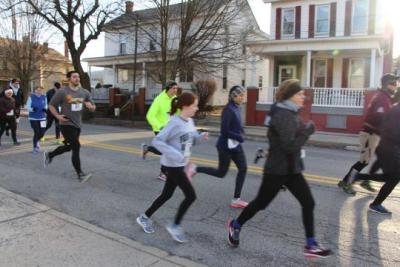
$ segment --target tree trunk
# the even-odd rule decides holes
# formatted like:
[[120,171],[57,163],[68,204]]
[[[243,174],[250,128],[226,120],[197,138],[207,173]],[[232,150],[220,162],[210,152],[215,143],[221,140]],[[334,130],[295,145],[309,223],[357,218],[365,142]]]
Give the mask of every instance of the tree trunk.
[[80,57],[81,55],[77,52],[74,51],[70,49],[70,52],[73,65],[75,70],[79,73],[80,77],[81,84],[82,88],[86,89],[90,91],[91,91],[90,78],[88,74],[84,71],[82,66],[81,64]]

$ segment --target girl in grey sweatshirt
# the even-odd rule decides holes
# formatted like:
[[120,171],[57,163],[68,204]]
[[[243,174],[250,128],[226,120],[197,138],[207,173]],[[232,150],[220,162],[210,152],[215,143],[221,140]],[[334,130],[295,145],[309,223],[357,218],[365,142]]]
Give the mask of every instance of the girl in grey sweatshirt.
[[[208,140],[208,133],[199,134],[196,129],[192,119],[198,109],[198,101],[196,96],[191,93],[185,93],[174,99],[172,103],[171,113],[172,117],[168,123],[154,139],[152,144],[162,153],[161,160],[161,164],[166,171],[167,179],[163,190],[161,194],[153,203],[147,211],[139,216],[136,221],[143,229],[147,233],[154,233],[153,223],[150,218],[163,204],[171,198],[177,186],[183,191],[185,198],[180,205],[173,224],[169,224],[166,228],[176,242],[185,243],[187,240],[180,224],[184,215],[195,200],[196,196],[194,189],[189,179],[192,175],[193,168],[189,161],[191,153],[191,147],[202,140]],[[181,111],[180,115],[175,115],[179,109]]]

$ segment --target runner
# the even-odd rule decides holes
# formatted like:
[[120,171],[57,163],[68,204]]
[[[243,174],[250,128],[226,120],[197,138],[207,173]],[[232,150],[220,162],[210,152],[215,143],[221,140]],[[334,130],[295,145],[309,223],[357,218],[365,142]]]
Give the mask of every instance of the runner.
[[[202,140],[208,140],[208,133],[198,133],[192,119],[198,109],[198,101],[196,96],[191,93],[186,92],[172,101],[171,115],[173,116],[169,122],[153,140],[153,144],[162,154],[161,159],[161,163],[167,175],[167,179],[161,194],[146,211],[145,213],[140,215],[136,220],[146,233],[153,233],[154,231],[152,220],[150,218],[163,204],[171,198],[177,186],[183,191],[185,197],[178,210],[174,222],[166,227],[167,230],[176,241],[182,243],[187,242],[187,239],[181,226],[181,222],[183,217],[196,198],[196,194],[192,185],[188,178],[190,176],[191,164],[189,162],[191,151],[191,146]],[[180,115],[176,115],[179,108],[181,111]]]
[[[53,115],[49,109],[47,112],[47,125],[45,130],[47,131],[48,129],[52,127],[53,121],[55,124],[55,128],[56,144],[62,145],[62,141],[60,139],[60,127],[59,122]],[[56,93],[56,92],[60,90],[61,86],[60,83],[56,82],[54,84],[54,88],[50,89],[46,94],[47,99],[47,103],[49,103],[52,101],[51,100]],[[58,112],[59,110],[59,108],[61,107],[57,107]]]
[[[168,83],[166,87],[154,100],[150,108],[147,113],[146,117],[148,122],[151,126],[155,135],[159,133],[168,122],[170,117],[171,104],[172,100],[176,97],[178,89],[177,83],[173,81]],[[152,153],[157,155],[161,155],[161,152],[157,150],[154,146],[149,146],[145,144],[142,144],[142,158],[145,159],[148,152],[152,152]],[[165,181],[166,180],[166,176],[162,166],[159,174],[158,179]]]
[[38,153],[40,149],[39,141],[43,136],[45,132],[46,128],[46,114],[48,107],[46,96],[43,93],[44,88],[40,86],[35,88],[34,93],[29,97],[26,105],[29,113],[29,117],[28,118],[30,122],[32,128],[34,132],[33,141],[33,149],[32,153]]
[[379,164],[383,170],[383,174],[357,174],[355,178],[358,180],[372,180],[381,182],[385,182],[375,199],[369,206],[369,210],[375,212],[383,214],[391,214],[391,212],[385,208],[382,204],[387,197],[388,197],[400,180],[400,123],[399,125],[400,117],[400,105],[395,105],[388,113],[383,123],[381,139],[379,146],[377,148],[377,155]]
[[238,169],[238,172],[236,178],[234,197],[231,202],[230,207],[235,208],[244,208],[249,204],[241,199],[241,193],[247,170],[247,163],[245,153],[241,145],[244,141],[243,136],[244,131],[241,116],[241,110],[240,105],[243,103],[245,95],[245,90],[240,86],[234,86],[230,89],[229,96],[229,101],[222,112],[221,121],[220,135],[217,142],[218,157],[219,159],[218,169],[207,167],[195,167],[195,173],[203,173],[220,178],[224,178],[228,172],[231,160],[234,162]]
[[[379,143],[382,123],[385,116],[392,106],[392,100],[393,95],[397,89],[397,80],[400,78],[391,74],[385,74],[381,79],[382,89],[377,92],[371,101],[367,109],[367,112],[364,123],[363,128],[360,132],[360,145],[361,147],[360,160],[353,165],[343,179],[338,183],[338,187],[348,194],[355,195],[356,193],[352,186],[356,175],[364,169],[370,162]],[[359,185],[369,191],[374,192],[376,190],[371,186],[369,181],[365,180]],[[374,164],[369,173],[371,174],[380,168],[377,164]]]
[[[86,174],[81,170],[80,151],[80,146],[79,138],[81,131],[82,117],[83,107],[85,106],[89,111],[94,112],[96,107],[92,101],[90,93],[87,90],[80,87],[80,80],[79,73],[75,71],[71,71],[66,74],[70,85],[58,91],[52,99],[49,105],[49,108],[53,115],[59,120],[60,124],[61,132],[65,140],[64,145],[60,146],[51,152],[44,152],[44,166],[47,167],[55,157],[64,153],[72,150],[72,163],[80,182],[84,182],[88,180],[92,177],[92,174]],[[59,105],[61,108],[61,115],[57,109]]]
[[276,97],[278,103],[270,113],[271,119],[268,133],[269,145],[270,143],[269,151],[264,168],[263,180],[257,196],[242,212],[238,218],[233,220],[229,221],[229,243],[234,247],[239,246],[239,236],[241,227],[259,211],[266,208],[279,192],[284,184],[300,203],[302,207],[303,219],[306,235],[306,244],[304,250],[304,256],[312,256],[325,257],[331,254],[330,250],[322,248],[316,241],[314,233],[314,217],[313,213],[315,204],[311,191],[302,173],[303,169],[303,164],[301,156],[302,147],[315,131],[315,125],[311,122],[304,124],[298,114],[299,109],[303,107],[305,96],[298,80],[291,79],[283,82],[279,88]]
[[1,138],[7,126],[10,128],[12,137],[15,146],[16,145],[20,145],[20,144],[17,140],[16,129],[17,131],[16,118],[16,113],[15,100],[13,97],[13,90],[11,89],[6,89],[4,92],[4,96],[0,98],[0,147],[1,145]]

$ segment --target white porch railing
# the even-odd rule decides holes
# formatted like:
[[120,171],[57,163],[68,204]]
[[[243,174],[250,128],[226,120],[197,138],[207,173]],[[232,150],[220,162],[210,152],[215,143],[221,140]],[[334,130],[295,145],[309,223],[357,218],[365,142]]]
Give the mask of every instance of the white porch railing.
[[[364,104],[364,92],[368,89],[360,88],[310,88],[314,91],[313,98],[313,106],[324,107],[330,107],[353,108],[363,108]],[[260,96],[259,103],[272,104],[275,100],[275,96],[278,88],[276,87],[263,87],[260,92]]]

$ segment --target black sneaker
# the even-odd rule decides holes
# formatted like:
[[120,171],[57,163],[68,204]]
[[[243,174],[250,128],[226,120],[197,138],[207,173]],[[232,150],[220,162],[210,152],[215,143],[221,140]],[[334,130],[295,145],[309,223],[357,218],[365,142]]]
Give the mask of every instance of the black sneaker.
[[304,256],[307,257],[317,257],[324,258],[329,256],[333,254],[332,253],[330,249],[326,249],[321,246],[320,246],[317,244],[316,244],[312,246],[305,246],[304,249]]
[[143,143],[141,146],[141,149],[142,159],[145,160],[148,152],[148,145],[147,145]]
[[254,160],[254,164],[257,164],[260,159],[264,158],[264,154],[265,154],[263,149],[262,148],[258,148],[256,153],[255,156]]
[[381,205],[374,205],[370,204],[369,207],[369,209],[370,211],[382,214],[391,215],[392,213],[383,206]]
[[92,178],[92,174],[90,173],[86,174],[84,173],[80,173],[78,176],[79,181],[82,183],[86,182]]
[[356,193],[356,191],[354,190],[352,185],[351,184],[347,184],[345,181],[341,180],[340,182],[339,180],[338,187],[340,188],[346,193],[351,195],[355,195]]
[[8,130],[6,130],[6,136],[9,136],[10,135]]
[[44,168],[47,168],[48,166],[52,161],[52,160],[49,155],[49,153],[45,151],[44,153],[43,151],[43,164]]
[[238,229],[234,228],[233,225],[233,221],[231,218],[228,222],[228,242],[231,246],[235,248],[239,246],[239,242],[240,228]]
[[14,145],[17,146],[21,145],[21,143],[17,141],[16,142],[15,140]]

